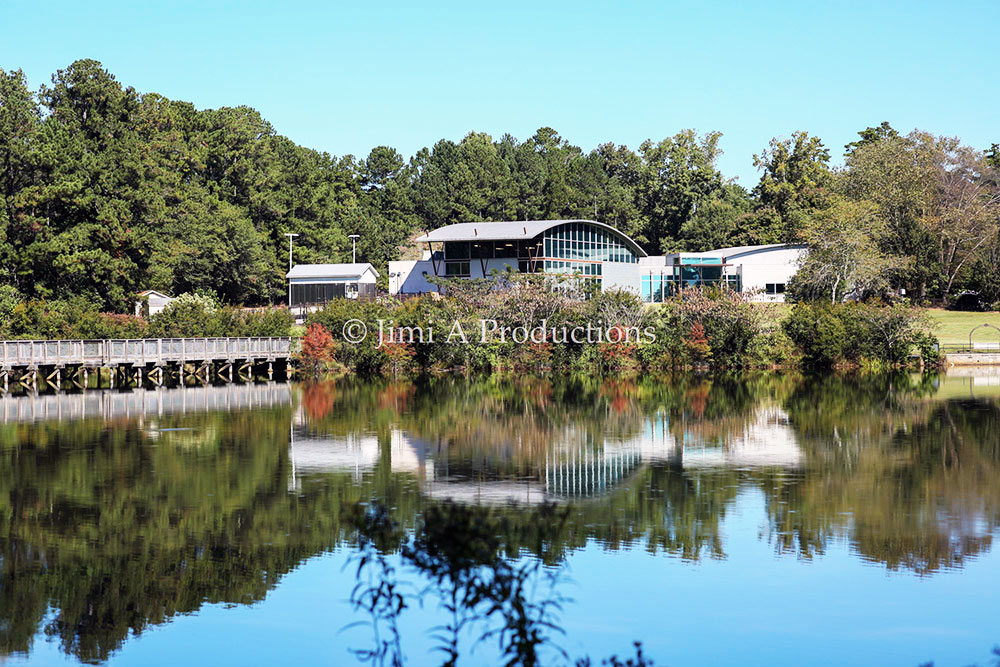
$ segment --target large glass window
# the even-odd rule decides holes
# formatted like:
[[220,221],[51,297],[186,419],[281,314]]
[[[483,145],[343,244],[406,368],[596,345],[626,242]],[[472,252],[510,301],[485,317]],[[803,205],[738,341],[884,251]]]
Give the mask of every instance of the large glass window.
[[466,261],[463,262],[459,261],[457,262],[446,262],[445,267],[446,268],[445,275],[452,277],[468,277],[470,274],[470,262]]
[[461,241],[459,242],[444,242],[445,259],[449,260],[458,259],[469,259],[470,253],[469,242]]
[[493,242],[472,242],[472,258],[477,259],[489,259],[493,258]]
[[517,256],[516,242],[512,241],[507,242],[503,241],[497,241],[494,245],[494,257],[499,258],[516,258]]
[[546,257],[561,259],[596,262],[607,261],[630,263],[637,263],[638,257],[621,238],[595,226],[584,223],[569,223],[546,231],[544,238],[544,252]]

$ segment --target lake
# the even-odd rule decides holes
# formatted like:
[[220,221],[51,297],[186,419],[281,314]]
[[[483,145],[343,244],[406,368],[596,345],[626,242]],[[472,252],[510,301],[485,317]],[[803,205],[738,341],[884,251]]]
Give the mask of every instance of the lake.
[[[480,381],[447,378],[404,384],[348,381],[307,385],[275,383],[0,397],[0,661],[9,664],[359,664],[349,649],[365,647],[372,634],[347,602],[355,583],[356,532],[348,518],[357,503],[384,505],[401,528],[412,531],[427,508],[448,502],[489,508],[502,518],[518,563],[544,556],[544,571],[558,573],[564,602],[555,641],[570,659],[631,654],[634,640],[659,664],[992,664],[991,650],[1000,640],[1000,556],[992,546],[1000,528],[1000,373],[971,369],[960,374],[847,377],[776,374],[607,380],[501,377]],[[446,617],[432,600],[408,612],[401,627],[410,665],[439,664],[429,629]],[[536,539],[538,508],[556,502],[564,524],[542,544]],[[463,664],[495,664],[495,641],[477,645],[467,636]],[[566,665],[567,657],[551,651],[547,662]]]

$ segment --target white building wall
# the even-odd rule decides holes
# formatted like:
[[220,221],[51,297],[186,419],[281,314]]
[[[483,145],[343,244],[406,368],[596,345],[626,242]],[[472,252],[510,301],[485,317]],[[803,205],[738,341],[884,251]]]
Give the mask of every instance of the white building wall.
[[173,300],[173,298],[164,296],[150,295],[149,300],[149,314],[152,315],[156,314],[164,310],[167,305]]
[[607,291],[616,288],[618,288],[639,294],[640,283],[641,265],[637,263],[628,263],[606,262],[602,264],[602,290]]
[[[389,261],[389,294],[413,294],[439,291],[436,286],[427,281],[424,272],[429,277],[434,278],[434,263],[430,260]],[[494,270],[502,272],[509,268],[514,271],[518,271],[518,261],[515,257],[506,259],[490,259],[485,261],[485,274],[483,270],[483,263],[478,259],[469,259],[470,269],[470,274],[467,278],[481,278],[490,276]],[[437,270],[442,277],[445,272],[445,261],[437,260]]]
[[[389,274],[389,291],[390,295],[403,294],[415,294],[438,291],[436,286],[426,281],[424,274],[433,277],[435,272],[431,260],[409,260],[407,261],[391,261],[388,266]],[[439,270],[443,270],[442,263],[438,262]]]
[[745,292],[756,291],[755,300],[781,302],[785,300],[784,294],[769,295],[765,294],[765,287],[768,283],[787,284],[798,270],[800,260],[806,252],[806,248],[784,247],[785,248],[763,249],[727,258],[727,262],[740,266],[742,274],[742,290]]

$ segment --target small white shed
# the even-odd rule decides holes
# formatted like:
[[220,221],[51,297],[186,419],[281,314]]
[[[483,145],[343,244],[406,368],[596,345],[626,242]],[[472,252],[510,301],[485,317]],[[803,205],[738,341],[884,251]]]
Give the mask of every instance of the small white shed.
[[[135,316],[151,316],[162,311],[174,298],[155,290],[146,290],[137,294],[137,300],[135,304]],[[148,309],[145,305],[148,304]]]
[[343,264],[300,264],[293,267],[286,275],[289,283],[290,306],[295,307],[321,305],[335,298],[370,299],[375,297],[375,286],[379,274],[370,263],[347,263]]

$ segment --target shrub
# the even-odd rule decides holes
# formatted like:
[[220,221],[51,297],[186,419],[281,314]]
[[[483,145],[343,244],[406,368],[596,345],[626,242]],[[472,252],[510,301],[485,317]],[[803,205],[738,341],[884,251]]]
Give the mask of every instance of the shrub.
[[150,334],[154,337],[211,337],[224,335],[220,320],[217,314],[218,306],[214,299],[204,295],[189,292],[180,295],[168,303],[164,309],[150,318]]
[[860,303],[833,304],[819,303],[800,303],[795,305],[783,325],[785,332],[800,350],[806,362],[811,365],[828,366],[841,362],[873,362],[895,366],[903,365],[908,361],[911,349],[916,346],[926,363],[934,363],[938,359],[933,345],[938,341],[931,335],[929,321],[920,311],[900,304],[889,306]]
[[332,336],[326,328],[319,324],[314,323],[309,326],[306,333],[301,342],[301,349],[298,356],[300,365],[304,373],[315,377],[321,373],[330,371],[335,362],[336,345]]
[[333,299],[323,308],[310,314],[306,321],[307,326],[320,323],[336,340],[343,340],[345,325],[352,320],[359,320],[366,326],[367,334],[364,339],[358,342],[345,342],[337,347],[336,360],[347,368],[361,375],[377,375],[381,373],[386,361],[384,351],[378,347],[378,336],[380,320],[384,327],[393,319],[390,311],[382,302],[348,299]]
[[813,304],[799,303],[794,306],[783,324],[784,331],[800,351],[807,364],[825,366],[831,365],[843,358],[847,332],[836,307],[823,302]]
[[712,355],[711,345],[706,334],[705,329],[700,321],[696,321],[691,327],[689,332],[684,341],[690,360],[695,363],[706,363],[711,359]]
[[4,321],[0,322],[0,331],[4,337],[27,339],[45,339],[50,340],[73,339],[139,338],[147,335],[145,320],[132,316],[99,312],[96,305],[80,297],[70,300],[42,301],[33,300],[16,303]]
[[687,289],[668,300],[649,315],[647,324],[652,326],[656,335],[656,342],[644,344],[640,356],[649,368],[677,366],[710,361],[721,366],[745,366],[752,362],[751,346],[763,332],[763,313],[758,304],[751,302],[750,296],[725,289]]

